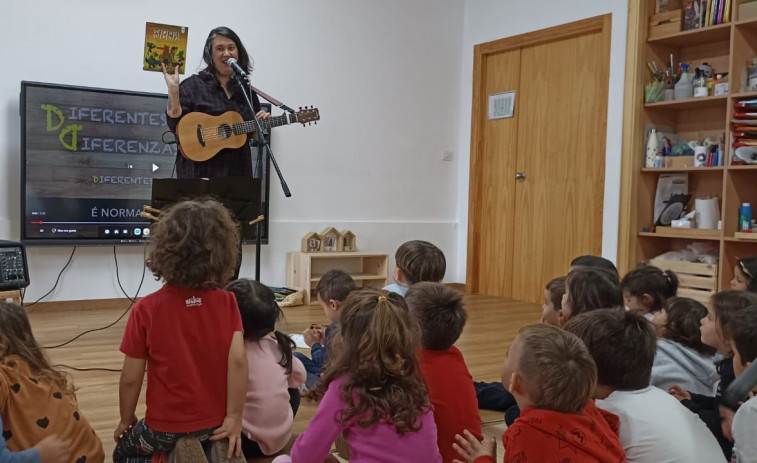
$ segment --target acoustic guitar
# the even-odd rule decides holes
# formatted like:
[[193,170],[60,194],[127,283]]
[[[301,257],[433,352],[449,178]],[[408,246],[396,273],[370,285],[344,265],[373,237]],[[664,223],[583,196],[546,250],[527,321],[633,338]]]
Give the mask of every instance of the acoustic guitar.
[[[257,132],[257,126],[254,120],[244,121],[242,116],[234,111],[229,111],[218,116],[213,116],[198,112],[192,112],[187,114],[179,120],[176,129],[176,136],[178,140],[180,151],[185,158],[198,162],[209,160],[224,148],[240,148],[247,140],[247,134]],[[266,119],[258,119],[263,130],[288,124],[299,123],[304,125],[320,120],[319,109],[312,108],[302,108],[294,114],[288,113]]]

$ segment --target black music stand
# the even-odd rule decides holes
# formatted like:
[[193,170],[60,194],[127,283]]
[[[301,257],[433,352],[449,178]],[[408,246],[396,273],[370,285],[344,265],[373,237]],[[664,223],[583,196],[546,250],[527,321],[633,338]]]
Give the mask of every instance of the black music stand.
[[159,179],[153,179],[151,205],[154,209],[162,209],[176,202],[203,197],[211,197],[217,200],[227,208],[240,225],[240,239],[244,241],[255,240],[256,246],[256,259],[255,280],[259,281],[260,273],[259,256],[261,251],[260,223],[250,226],[249,222],[258,218],[261,213],[262,206],[261,199],[261,185],[262,179],[246,177],[220,177],[209,179],[175,179],[171,178]]

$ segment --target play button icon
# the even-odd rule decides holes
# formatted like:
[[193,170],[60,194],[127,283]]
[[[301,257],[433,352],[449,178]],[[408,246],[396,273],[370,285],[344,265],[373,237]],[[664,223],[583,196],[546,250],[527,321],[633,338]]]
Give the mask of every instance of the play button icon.
[[158,170],[159,169],[159,165],[158,167],[157,165],[153,163],[152,166],[152,172],[154,172]]

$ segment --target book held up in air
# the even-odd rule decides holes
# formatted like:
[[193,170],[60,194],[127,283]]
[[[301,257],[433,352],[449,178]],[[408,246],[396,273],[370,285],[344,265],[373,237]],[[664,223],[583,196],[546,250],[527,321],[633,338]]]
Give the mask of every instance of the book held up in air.
[[165,64],[166,69],[168,73],[174,73],[176,66],[179,70],[179,74],[184,74],[186,61],[187,49],[188,28],[183,26],[178,26],[147,22],[146,27],[143,57],[143,70],[162,72],[162,68],[161,64]]

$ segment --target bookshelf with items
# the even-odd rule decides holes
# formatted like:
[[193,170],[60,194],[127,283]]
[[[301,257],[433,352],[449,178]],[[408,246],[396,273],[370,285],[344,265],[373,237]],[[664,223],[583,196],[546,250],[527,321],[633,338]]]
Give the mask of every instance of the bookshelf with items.
[[[711,0],[708,7],[721,9],[715,15],[722,22],[714,25],[701,25],[714,12],[701,9],[704,13],[698,28],[681,30],[692,26],[691,5],[702,1],[668,0],[663,7],[660,0],[642,0],[629,27],[634,23],[639,29],[629,35],[629,63],[636,67],[627,70],[626,86],[635,84],[640,91],[627,92],[641,97],[641,101],[626,100],[626,132],[624,136],[624,190],[621,195],[633,203],[620,208],[628,213],[628,219],[621,219],[621,233],[627,232],[628,236],[622,236],[619,263],[621,271],[626,271],[640,261],[648,261],[666,252],[681,250],[694,243],[704,243],[719,254],[717,271],[708,270],[684,280],[697,281],[710,278],[713,291],[728,289],[736,259],[757,255],[757,235],[739,233],[739,206],[746,201],[757,207],[757,153],[752,165],[735,157],[734,142],[757,149],[757,90],[757,78],[750,83],[748,68],[757,62],[757,1],[753,15],[737,0]],[[655,226],[654,204],[660,179],[666,174],[685,174],[688,178],[688,193],[691,197],[686,208],[687,212],[694,210],[695,198],[718,198],[720,228],[678,228]],[[710,75],[722,75],[718,83],[728,82],[728,89],[720,84],[717,95],[711,81],[705,96],[670,99],[684,94],[668,91],[666,96],[659,87],[670,88],[679,67],[678,63],[689,63],[692,69],[710,67]],[[652,167],[645,155],[650,128],[677,136],[679,141],[692,142],[704,152],[699,161],[693,156],[659,156]],[[738,107],[739,103],[754,100],[752,105]],[[743,133],[753,125],[755,133]],[[650,81],[658,86],[650,91]]]

